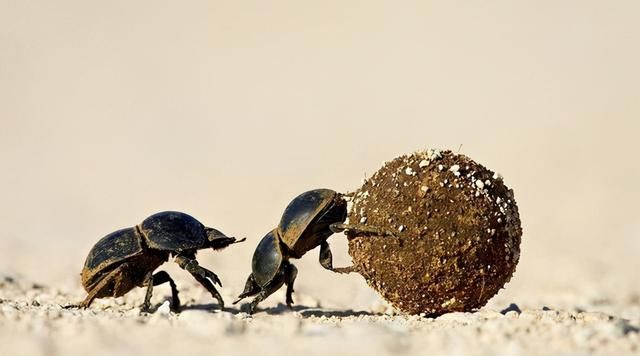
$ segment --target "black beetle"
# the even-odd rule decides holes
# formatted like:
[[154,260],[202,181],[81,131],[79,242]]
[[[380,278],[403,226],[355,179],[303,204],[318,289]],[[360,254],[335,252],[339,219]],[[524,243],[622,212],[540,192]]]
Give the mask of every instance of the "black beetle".
[[326,189],[316,189],[301,194],[292,200],[286,208],[277,228],[269,232],[259,243],[254,253],[252,261],[252,272],[247,279],[244,290],[234,304],[246,297],[256,295],[249,307],[249,313],[253,313],[260,302],[286,284],[286,303],[289,308],[293,303],[292,295],[294,291],[293,286],[297,273],[296,267],[289,262],[289,258],[300,258],[308,251],[320,246],[319,262],[326,269],[339,273],[349,273],[356,270],[352,267],[334,268],[332,262],[332,254],[326,239],[334,233],[345,231],[382,235],[390,235],[390,233],[379,229],[362,225],[347,225],[343,223],[347,216],[347,203],[343,195],[332,190]]
[[176,256],[175,261],[179,266],[187,271],[217,299],[221,309],[224,309],[224,301],[214,285],[216,283],[221,286],[221,281],[215,273],[200,266],[195,258],[197,250],[207,248],[222,249],[233,243],[244,241],[229,237],[214,228],[206,227],[192,216],[179,212],[168,211],[154,214],[135,227],[118,230],[100,239],[90,251],[81,274],[81,281],[88,295],[81,303],[67,307],[88,307],[95,298],[116,297],[124,295],[135,287],[147,287],[145,299],[141,307],[144,312],[149,310],[153,286],[169,282],[172,292],[171,310],[178,311],[180,306],[176,285],[170,276],[164,271],[153,274],[154,270],[169,259],[170,255]]

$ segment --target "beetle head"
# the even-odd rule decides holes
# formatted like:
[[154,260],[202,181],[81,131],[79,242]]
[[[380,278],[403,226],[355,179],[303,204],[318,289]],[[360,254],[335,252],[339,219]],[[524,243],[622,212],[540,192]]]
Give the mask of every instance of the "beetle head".
[[205,227],[205,231],[207,235],[208,242],[208,246],[215,250],[222,249],[233,243],[241,242],[246,240],[245,238],[238,240],[234,237],[229,237],[224,234],[218,230],[209,227]]

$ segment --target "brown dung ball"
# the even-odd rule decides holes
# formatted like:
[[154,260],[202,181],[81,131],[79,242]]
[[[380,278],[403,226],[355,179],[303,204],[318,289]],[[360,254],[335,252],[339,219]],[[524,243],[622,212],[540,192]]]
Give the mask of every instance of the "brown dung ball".
[[447,151],[430,150],[402,156],[384,164],[355,194],[349,220],[353,224],[361,224],[392,232],[394,236],[365,236],[353,235],[349,237],[349,252],[356,268],[373,288],[396,308],[404,312],[414,314],[424,313],[433,316],[455,311],[471,311],[481,307],[509,281],[519,260],[522,229],[513,191],[504,185],[502,177],[463,155]]

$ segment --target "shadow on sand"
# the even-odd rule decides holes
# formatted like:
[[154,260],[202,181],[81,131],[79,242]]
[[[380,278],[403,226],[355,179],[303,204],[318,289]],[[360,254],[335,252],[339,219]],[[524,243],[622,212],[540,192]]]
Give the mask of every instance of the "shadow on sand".
[[[289,309],[285,304],[280,303],[276,306],[271,308],[258,308],[256,314],[261,313],[265,313],[269,315],[280,315],[292,312],[297,312],[304,317],[339,317],[362,316],[369,316],[382,315],[379,313],[374,313],[366,311],[356,311],[351,309],[343,310],[336,310],[324,309],[316,307],[309,307],[301,305],[296,305]],[[201,310],[205,311],[216,312],[220,310],[218,303],[210,303],[208,304],[199,304],[182,306],[181,310]],[[247,311],[248,304],[244,304],[239,307],[233,306],[231,307],[225,306],[224,311],[234,314],[238,314]]]

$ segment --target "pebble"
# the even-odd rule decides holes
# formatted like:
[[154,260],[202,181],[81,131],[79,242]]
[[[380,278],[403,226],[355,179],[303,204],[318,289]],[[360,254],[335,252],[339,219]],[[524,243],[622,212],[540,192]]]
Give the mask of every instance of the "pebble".
[[156,311],[154,314],[156,314],[164,316],[168,316],[171,314],[170,303],[169,301],[165,301]]

